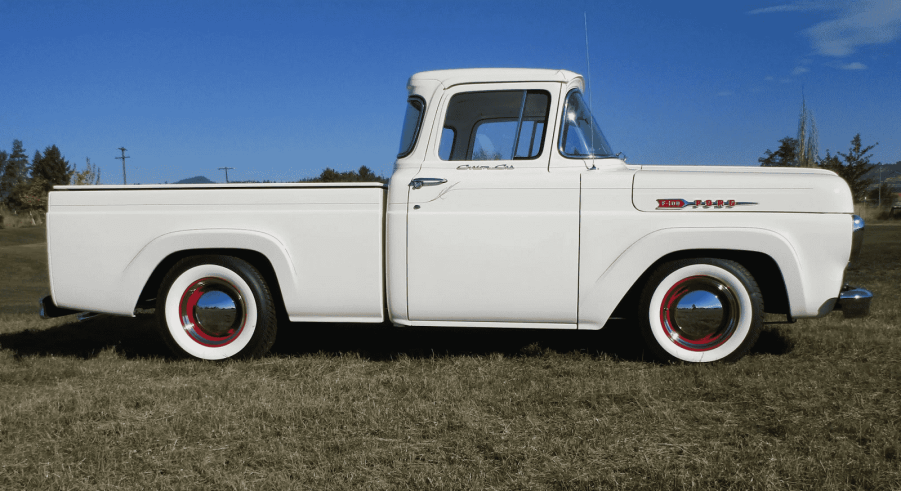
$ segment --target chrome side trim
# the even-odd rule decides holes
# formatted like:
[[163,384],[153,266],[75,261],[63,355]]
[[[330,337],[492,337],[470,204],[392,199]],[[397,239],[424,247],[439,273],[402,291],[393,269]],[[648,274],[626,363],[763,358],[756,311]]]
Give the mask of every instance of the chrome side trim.
[[713,200],[697,200],[675,199],[655,199],[658,203],[657,209],[672,209],[679,210],[687,208],[697,209],[699,207],[704,209],[713,208],[732,208],[736,206],[741,206],[758,205],[758,202],[737,202],[731,199],[727,200],[723,199]]
[[447,182],[447,179],[439,178],[415,178],[408,184],[415,189],[419,189],[424,186],[430,186],[443,184]]
[[491,167],[487,165],[461,165],[456,167],[456,170],[514,170],[514,166],[506,164],[494,165],[496,166]]
[[415,128],[413,132],[413,136],[408,148],[406,149],[401,149],[401,152],[397,155],[397,159],[406,157],[413,152],[418,142],[420,132],[426,109],[426,104],[424,99],[419,96],[413,96],[408,98],[408,104],[415,102],[420,104],[421,106]]

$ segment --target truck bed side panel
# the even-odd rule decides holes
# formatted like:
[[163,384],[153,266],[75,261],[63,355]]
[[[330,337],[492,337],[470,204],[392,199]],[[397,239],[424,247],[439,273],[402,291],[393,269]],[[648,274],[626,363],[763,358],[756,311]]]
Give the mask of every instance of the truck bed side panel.
[[185,250],[216,249],[251,249],[266,255],[275,270],[289,316],[295,321],[329,321],[380,322],[384,319],[383,244],[385,190],[381,187],[303,188],[277,187],[273,188],[143,189],[113,189],[93,191],[65,191],[51,193],[48,245],[52,260],[50,274],[55,304],[66,308],[130,315],[150,274],[164,257]]

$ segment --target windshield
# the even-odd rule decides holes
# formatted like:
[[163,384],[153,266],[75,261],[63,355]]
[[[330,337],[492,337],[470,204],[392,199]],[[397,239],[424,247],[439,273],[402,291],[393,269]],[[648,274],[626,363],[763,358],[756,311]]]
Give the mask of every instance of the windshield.
[[404,119],[398,158],[408,155],[413,149],[420,126],[424,107],[424,103],[419,97],[413,97],[408,100],[406,113]]
[[563,124],[561,128],[560,143],[560,151],[565,157],[580,158],[593,158],[612,157],[613,153],[599,126],[592,116],[588,106],[585,102],[580,91],[574,90],[568,94],[563,114]]

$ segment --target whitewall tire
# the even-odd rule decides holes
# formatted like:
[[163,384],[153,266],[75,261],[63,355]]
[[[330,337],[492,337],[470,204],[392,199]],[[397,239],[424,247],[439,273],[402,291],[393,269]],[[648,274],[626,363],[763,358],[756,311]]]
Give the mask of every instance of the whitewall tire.
[[169,347],[178,356],[209,360],[258,357],[266,353],[273,344],[277,326],[272,296],[260,273],[246,261],[234,257],[217,255],[191,257],[179,261],[163,280],[157,299],[158,329]]
[[758,286],[749,272],[738,263],[728,260],[706,258],[679,260],[664,264],[653,273],[643,292],[639,310],[642,334],[647,345],[656,356],[665,361],[697,362],[736,361],[745,355],[757,341],[763,322],[763,298]]

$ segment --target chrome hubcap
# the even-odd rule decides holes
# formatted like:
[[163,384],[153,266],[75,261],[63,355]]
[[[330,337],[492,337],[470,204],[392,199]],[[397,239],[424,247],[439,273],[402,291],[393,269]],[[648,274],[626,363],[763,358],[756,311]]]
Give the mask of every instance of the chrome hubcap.
[[194,282],[184,291],[179,304],[179,317],[185,330],[194,341],[204,346],[213,347],[225,346],[238,338],[246,322],[246,311],[244,299],[234,286],[221,278],[207,277]]
[[695,276],[681,280],[671,287],[664,297],[661,307],[661,324],[667,336],[672,342],[685,349],[693,351],[705,351],[714,349],[724,343],[734,334],[740,315],[740,308],[738,300],[734,292],[718,279],[708,276]]
[[224,292],[217,290],[212,290],[202,294],[194,308],[194,317],[201,329],[210,334],[219,335],[227,334],[229,330],[233,328],[236,320],[238,307],[234,299]]

